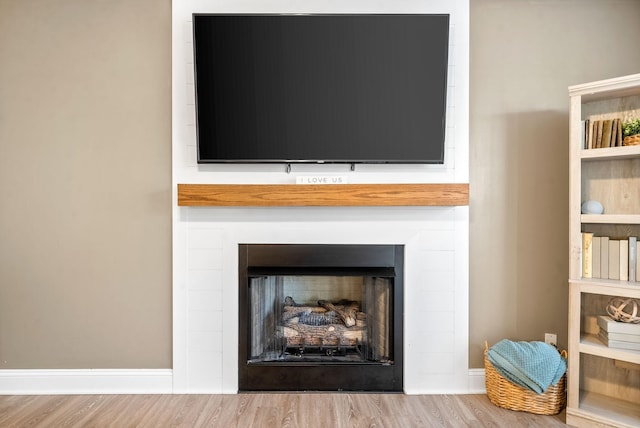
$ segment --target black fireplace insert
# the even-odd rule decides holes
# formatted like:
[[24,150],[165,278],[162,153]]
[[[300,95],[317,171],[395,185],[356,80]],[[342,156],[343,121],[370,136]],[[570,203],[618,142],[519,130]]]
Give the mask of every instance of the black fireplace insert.
[[404,247],[400,245],[354,245],[240,244],[239,249],[239,391],[340,391],[403,392],[403,331],[402,326],[403,304],[403,261]]

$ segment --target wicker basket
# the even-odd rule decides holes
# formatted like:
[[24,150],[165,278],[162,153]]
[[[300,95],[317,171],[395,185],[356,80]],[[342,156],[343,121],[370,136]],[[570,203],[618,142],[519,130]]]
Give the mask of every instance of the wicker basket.
[[[522,411],[542,415],[555,415],[561,412],[564,408],[566,404],[566,373],[560,380],[556,385],[552,385],[542,394],[538,394],[530,390],[514,384],[500,375],[491,364],[487,356],[488,349],[488,345],[485,341],[484,361],[485,367],[485,384],[488,397],[492,403],[499,407],[517,411]],[[567,352],[562,350],[561,354],[566,358]]]
[[640,145],[640,135],[632,135],[634,136],[629,136],[625,137],[623,141],[623,145],[626,146]]

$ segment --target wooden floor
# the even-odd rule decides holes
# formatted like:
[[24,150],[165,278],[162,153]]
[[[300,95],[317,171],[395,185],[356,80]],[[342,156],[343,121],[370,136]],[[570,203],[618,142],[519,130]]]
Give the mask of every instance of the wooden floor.
[[403,427],[564,427],[564,412],[556,416],[542,416],[502,409],[491,404],[485,395],[436,395],[299,393],[301,394],[253,394],[233,395],[67,395],[45,396],[0,396],[0,427],[221,427],[264,428],[285,427]]

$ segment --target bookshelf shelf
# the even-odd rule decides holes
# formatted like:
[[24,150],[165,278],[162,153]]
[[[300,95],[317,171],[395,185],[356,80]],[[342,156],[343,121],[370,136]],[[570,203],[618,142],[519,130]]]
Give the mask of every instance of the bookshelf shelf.
[[580,156],[583,161],[594,161],[614,159],[623,159],[640,157],[640,146],[624,146],[622,147],[587,149],[582,150]]
[[579,352],[596,356],[622,361],[624,361],[635,364],[640,364],[640,351],[611,348],[607,346],[599,340],[597,336],[593,334],[581,334]]
[[599,422],[604,419],[610,423],[608,426],[625,427],[631,428],[640,426],[640,407],[635,403],[619,399],[615,399],[605,395],[585,390],[580,390],[581,399],[578,408],[567,408],[567,421],[572,420],[585,420],[584,426],[597,426],[595,425],[588,425],[589,421]]
[[[583,260],[588,260],[588,254],[583,254],[582,237],[585,232],[592,233],[594,237],[607,237],[611,240],[626,240],[630,237],[640,237],[640,146],[628,146],[585,149],[585,142],[589,139],[587,122],[640,117],[640,74],[569,87],[570,106],[569,175],[569,294],[568,343],[567,424],[578,427],[609,426],[640,426],[640,355],[640,351],[609,347],[599,339],[598,315],[606,315],[607,302],[613,297],[640,299],[640,282],[612,279],[591,278],[588,270],[583,271]],[[581,214],[581,204],[587,200],[597,200],[604,206],[605,214],[597,215]],[[625,267],[616,266],[623,272]]]
[[640,215],[610,214],[602,214],[598,215],[588,214],[582,214],[580,218],[581,223],[604,224],[640,224]]
[[640,290],[640,283],[608,279],[592,278],[582,278],[577,280],[570,280],[570,283],[579,286],[582,293],[587,293],[603,295],[633,298],[637,297]]

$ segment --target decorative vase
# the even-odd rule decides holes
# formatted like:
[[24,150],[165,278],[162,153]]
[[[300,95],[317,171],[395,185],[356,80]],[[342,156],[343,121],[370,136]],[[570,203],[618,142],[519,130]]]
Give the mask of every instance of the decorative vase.
[[581,208],[581,212],[584,214],[602,214],[604,211],[603,205],[599,202],[594,200],[587,200],[582,204]]

